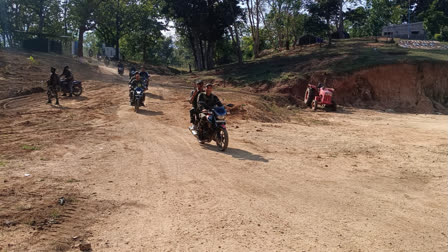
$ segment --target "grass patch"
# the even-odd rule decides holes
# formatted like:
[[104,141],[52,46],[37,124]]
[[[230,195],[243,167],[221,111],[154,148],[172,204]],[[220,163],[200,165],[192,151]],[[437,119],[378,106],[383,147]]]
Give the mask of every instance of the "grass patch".
[[210,77],[230,81],[235,86],[258,85],[268,82],[275,82],[292,80],[309,76],[318,72],[332,74],[340,74],[349,73],[376,66],[389,64],[404,63],[435,62],[444,62],[448,61],[448,50],[438,50],[410,49],[398,47],[396,43],[390,43],[376,42],[372,39],[348,39],[346,40],[334,40],[333,47],[326,47],[312,46],[293,49],[295,50],[277,52],[255,60],[247,61],[241,66],[236,63],[220,66],[215,70],[200,72],[196,72],[201,78]]
[[2,167],[6,166],[6,162],[2,161],[0,161],[0,167]]
[[61,217],[61,213],[57,210],[55,209],[50,213],[50,217],[54,219],[57,219]]
[[80,182],[81,181],[73,178],[72,178],[70,179],[69,179],[65,182],[70,183]]
[[24,144],[26,145],[22,145],[22,149],[25,150],[35,151],[36,150],[40,150],[40,147],[32,145],[30,145]]

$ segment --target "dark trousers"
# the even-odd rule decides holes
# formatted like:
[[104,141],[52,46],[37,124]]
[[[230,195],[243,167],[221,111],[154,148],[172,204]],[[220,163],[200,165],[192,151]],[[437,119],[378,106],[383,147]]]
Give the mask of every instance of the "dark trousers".
[[58,95],[57,88],[52,86],[48,86],[47,89],[47,91],[48,101],[51,102],[51,99],[54,97],[58,103]]
[[195,108],[191,108],[190,111],[190,123],[196,124],[195,123],[199,122],[199,115],[196,110]]
[[72,95],[73,91],[73,82],[72,80],[68,80],[62,85],[66,85],[66,87],[62,90],[64,91],[64,95],[66,94],[66,90],[69,91],[70,95]]

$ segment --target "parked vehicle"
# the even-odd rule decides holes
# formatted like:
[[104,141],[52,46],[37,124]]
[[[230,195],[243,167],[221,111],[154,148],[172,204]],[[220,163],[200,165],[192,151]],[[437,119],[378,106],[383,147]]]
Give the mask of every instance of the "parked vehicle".
[[337,105],[333,99],[334,94],[335,90],[334,88],[328,88],[324,87],[324,85],[320,83],[318,86],[312,85],[313,84],[308,84],[308,88],[306,90],[304,97],[304,103],[308,106],[315,110],[320,106],[329,111],[336,111],[337,107]]
[[[80,81],[74,80],[72,83],[73,87],[73,91],[72,94],[76,96],[80,96],[82,93],[83,92],[82,81]],[[70,93],[69,85],[65,79],[62,79],[60,80],[61,84],[61,91],[64,93]]]

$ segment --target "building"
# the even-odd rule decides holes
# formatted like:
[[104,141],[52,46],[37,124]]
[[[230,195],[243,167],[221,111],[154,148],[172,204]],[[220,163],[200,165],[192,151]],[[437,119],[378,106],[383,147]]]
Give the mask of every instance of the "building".
[[416,22],[416,23],[393,25],[383,27],[382,32],[382,36],[392,38],[413,39],[418,40],[422,40],[426,39],[426,32],[423,25],[423,22]]

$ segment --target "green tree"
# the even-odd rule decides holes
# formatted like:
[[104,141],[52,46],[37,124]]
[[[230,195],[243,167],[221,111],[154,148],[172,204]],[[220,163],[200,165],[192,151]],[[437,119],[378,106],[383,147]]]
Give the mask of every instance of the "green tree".
[[169,17],[173,19],[176,25],[176,29],[180,35],[188,38],[194,57],[196,69],[201,70],[214,68],[214,58],[217,40],[221,39],[226,29],[235,23],[237,17],[241,15],[241,10],[238,4],[238,0],[210,0],[206,1],[198,0],[164,0],[164,13]]
[[326,21],[325,22],[325,30],[327,34],[329,46],[332,42],[332,31],[331,20],[337,16],[340,2],[337,0],[316,0],[318,1],[309,3],[307,7],[311,17],[308,21],[308,23],[312,24],[316,27],[323,28],[322,24],[322,20]]
[[[421,15],[424,19],[424,25],[427,31],[429,31],[432,36],[435,36],[435,34],[441,33],[441,29],[445,26],[448,26],[448,9],[446,1],[434,0],[430,6],[430,8]],[[445,4],[441,4],[441,2],[445,2]]]
[[382,28],[390,23],[391,15],[392,17],[390,2],[387,0],[371,0],[370,4],[371,6],[370,10],[369,11],[369,16],[367,20],[367,27],[366,27],[368,30],[370,35],[377,37],[381,32]]
[[83,57],[83,49],[84,33],[95,28],[96,26],[95,17],[94,15],[102,0],[71,0],[70,3],[70,12],[69,12],[74,24],[78,29],[78,48],[77,53],[78,57]]
[[365,25],[368,19],[369,12],[365,8],[361,6],[362,7],[358,7],[355,9],[349,9],[346,14],[346,27],[348,27],[348,31],[352,37],[359,37],[368,36],[369,34],[366,25]]

